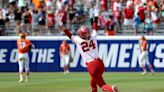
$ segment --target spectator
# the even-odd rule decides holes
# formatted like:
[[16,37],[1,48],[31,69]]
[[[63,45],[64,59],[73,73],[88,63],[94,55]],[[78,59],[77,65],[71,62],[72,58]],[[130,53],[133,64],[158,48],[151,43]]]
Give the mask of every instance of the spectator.
[[17,2],[14,0],[9,0],[10,5],[11,4],[15,4]]
[[23,23],[25,27],[24,29],[25,29],[28,34],[30,34],[31,33],[30,28],[30,14],[28,10],[26,9],[24,9],[24,11],[22,15]]
[[34,11],[30,11],[32,18],[32,35],[39,35],[40,34],[39,27],[39,15],[37,10],[32,10]]
[[132,0],[127,0],[126,4],[126,8],[127,7],[134,5]]
[[140,22],[139,12],[136,16],[135,14],[133,21],[134,21],[133,24],[134,30],[134,34],[137,35]]
[[49,10],[48,12],[47,10],[47,17],[46,15],[47,22],[47,26],[49,31],[49,35],[50,34],[53,32],[55,24],[55,17],[52,11],[53,10]]
[[76,0],[67,0],[69,7],[74,7],[75,1]]
[[18,36],[20,34],[26,32],[24,29],[24,24],[20,22],[17,22],[16,24],[16,28],[15,29],[17,33]]
[[109,18],[109,14],[108,11],[103,10],[101,13],[102,19],[103,20],[99,20],[105,24],[101,24],[103,25],[100,27],[105,28],[107,25],[106,24]]
[[160,10],[161,21],[164,22],[164,0],[162,0],[160,4],[160,9],[161,11]]
[[140,21],[142,23],[144,23],[145,17],[146,6],[142,4],[140,4],[142,5],[138,7],[139,12],[138,10]]
[[147,0],[141,0],[142,4],[146,4]]
[[121,27],[122,23],[121,25],[122,19],[122,10],[121,12],[118,6],[117,8],[114,12],[113,10],[113,14],[114,20],[116,24],[116,30],[120,31],[121,29]]
[[[39,9],[46,10],[47,7],[46,6],[45,0],[40,0],[40,4],[38,8],[39,11]],[[50,6],[49,5],[49,7],[50,7]]]
[[74,8],[73,7],[69,7],[68,10],[68,16],[69,16],[68,20],[69,20],[67,25],[69,26],[69,27],[72,31],[72,33],[75,33],[75,29],[74,24],[76,20],[76,15],[75,17],[76,12]]
[[[15,16],[14,13],[10,12],[8,16],[9,20],[9,23],[14,22],[15,22],[14,18],[15,20]],[[11,25],[10,26],[11,28]]]
[[95,20],[97,24],[98,22],[98,20],[100,11],[98,5],[95,5],[93,11],[94,16],[94,20]]
[[108,9],[108,0],[100,0],[100,10],[103,10],[107,11]]
[[93,25],[94,16],[93,9],[94,11],[93,5],[92,3],[89,8],[89,16],[90,24]]
[[15,9],[16,5],[15,7],[16,3],[16,0],[9,0],[9,3],[11,11]]
[[4,21],[5,21],[6,28],[9,28],[10,25],[9,20],[9,10],[5,5],[3,9],[2,8],[2,13]]
[[69,23],[72,24],[75,17],[75,11],[73,7],[69,7],[68,13],[69,17]]
[[[38,34],[36,35],[44,35],[44,32],[42,31],[39,32],[39,28],[45,30],[46,30],[46,15],[48,15],[48,11],[50,11],[55,12],[54,16],[58,15],[62,16],[62,22],[66,25],[72,30],[70,31],[76,30],[76,26],[79,26],[79,23],[82,24],[88,23],[87,22],[88,17],[91,24],[92,25],[93,25],[93,21],[94,19],[99,26],[100,23],[101,28],[107,28],[107,26],[111,27],[111,21],[109,21],[107,17],[110,15],[106,13],[110,13],[113,14],[114,21],[113,26],[114,26],[114,30],[118,32],[122,32],[121,25],[121,23],[124,23],[125,27],[122,28],[131,28],[131,26],[133,26],[135,30],[134,34],[137,34],[138,28],[138,26],[142,26],[145,22],[146,13],[147,14],[151,13],[150,14],[153,25],[153,30],[157,30],[159,24],[161,20],[159,19],[164,19],[164,0],[55,0],[9,0],[10,9],[9,10],[6,6],[2,9],[3,17],[7,29],[12,28],[10,27],[9,26],[9,21],[11,21],[13,17],[14,18],[16,22],[12,21],[17,24],[16,25],[19,30],[18,26],[22,25],[20,28],[22,28],[22,26],[24,26],[26,30],[30,33],[29,28],[30,24],[33,25],[34,16],[30,14],[26,14],[28,10],[36,10],[40,12],[36,14],[38,16],[37,21],[39,27],[35,28],[31,28],[36,30],[38,29],[38,31],[33,33],[40,33]],[[110,1],[113,3],[112,9],[112,12],[109,12],[108,3]],[[139,14],[140,23],[136,22],[138,21],[138,12]],[[122,3],[126,3],[126,7],[125,8],[121,5],[125,5]],[[122,22],[123,17],[124,17],[124,22]],[[122,12],[123,8],[125,10]],[[14,12],[14,16],[12,15]],[[23,22],[24,24],[20,23]],[[55,28],[50,27],[53,29]],[[56,4],[53,3],[55,2]],[[143,23],[142,25],[140,24]]]
[[57,10],[61,10],[63,6],[62,0],[57,0],[56,4]]
[[106,22],[105,35],[107,36],[116,35],[116,33],[115,29],[116,29],[115,25],[115,21],[114,17],[110,15]]
[[118,7],[119,11],[123,10],[122,9],[122,7],[121,0],[115,0],[113,3],[113,5],[112,10],[115,11],[116,11]]
[[155,8],[155,6],[153,7],[152,8],[151,12],[150,12],[153,24],[154,30],[155,32],[157,29],[157,27],[160,22],[160,19],[158,14],[158,10],[159,9]]
[[61,7],[63,8],[57,12],[57,15],[62,17],[62,21],[64,25],[65,24],[67,23],[67,12],[65,11],[65,7]]
[[79,22],[80,23],[84,22],[84,3],[83,5],[82,0],[79,0],[77,3],[76,12],[77,10],[77,19]]
[[134,10],[132,5],[129,6],[124,9],[124,16],[125,14],[124,19],[124,25],[127,26],[131,26],[133,23]]
[[98,22],[97,24],[95,19],[93,22],[92,29],[98,30],[98,24],[97,26]]
[[145,30],[148,36],[149,35],[153,35],[153,25],[152,21],[151,16],[149,13],[147,16],[146,14],[145,25]]
[[7,6],[3,6],[5,7],[2,9],[2,15],[5,21],[8,17],[7,16],[9,13],[9,8],[8,10]]
[[[102,15],[101,14],[98,18],[99,22],[101,28],[105,28],[105,23],[106,23]],[[96,20],[96,19],[95,18],[95,20]],[[97,24],[97,21],[96,22]]]
[[5,22],[3,18],[2,11],[0,8],[0,36],[4,35],[5,26]]
[[34,7],[35,7],[33,2],[32,1],[34,0],[26,0],[27,6],[29,9],[34,9]]
[[26,7],[26,3],[25,0],[18,0],[18,8],[25,8]]
[[41,30],[39,31],[41,31],[41,35],[43,35],[45,33],[46,27],[46,15],[45,11],[41,10],[39,10],[39,16],[38,14],[39,20],[38,19],[39,23],[39,26]]
[[15,20],[17,23],[22,21],[22,12],[20,8],[18,8],[17,10],[16,8],[14,15],[15,13]]
[[154,0],[147,0],[147,10],[150,11],[153,9],[151,8],[157,6],[157,2]]
[[47,7],[49,7],[53,5],[53,0],[45,0],[45,3]]
[[142,1],[140,0],[133,0],[133,3],[135,7],[140,4],[142,4]]

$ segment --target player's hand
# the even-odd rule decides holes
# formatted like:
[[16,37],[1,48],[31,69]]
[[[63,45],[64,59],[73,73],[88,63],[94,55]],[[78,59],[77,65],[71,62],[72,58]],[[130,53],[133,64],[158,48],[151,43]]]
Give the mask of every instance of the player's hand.
[[56,21],[59,26],[63,26],[62,17],[60,16],[56,16],[55,21],[56,19]]
[[32,48],[35,48],[35,46],[36,45],[32,44]]
[[30,50],[33,48],[32,45],[29,45],[28,48]]

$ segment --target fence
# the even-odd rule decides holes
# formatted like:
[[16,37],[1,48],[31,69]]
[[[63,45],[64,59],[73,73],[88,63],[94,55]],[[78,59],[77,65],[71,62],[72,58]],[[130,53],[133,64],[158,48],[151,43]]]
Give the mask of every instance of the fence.
[[[72,55],[74,59],[74,61],[70,64],[71,70],[72,71],[76,71],[80,72],[83,71],[87,71],[85,62],[82,59],[80,55],[79,51],[76,47],[68,38],[69,37],[62,36],[58,36],[54,37],[50,36],[51,37],[28,37],[33,43],[35,46],[35,48],[29,52],[30,62],[30,70],[34,72],[58,72],[63,71],[63,64],[60,60],[59,51],[59,47],[62,41],[63,40],[67,40],[71,48]],[[117,36],[109,37],[99,36],[98,39],[98,43],[99,57],[103,59],[105,65],[106,71],[117,71],[136,72],[141,71],[141,65],[139,61],[138,62],[138,58],[140,54],[140,50],[138,50],[139,47],[138,40],[140,36]],[[16,39],[18,39],[18,37],[13,36],[15,37],[0,37],[0,71],[3,72],[14,72],[18,71],[17,57],[18,55],[16,45]],[[153,67],[156,72],[164,72],[164,37],[162,36],[148,36],[146,37],[148,40],[148,44],[149,60]]]

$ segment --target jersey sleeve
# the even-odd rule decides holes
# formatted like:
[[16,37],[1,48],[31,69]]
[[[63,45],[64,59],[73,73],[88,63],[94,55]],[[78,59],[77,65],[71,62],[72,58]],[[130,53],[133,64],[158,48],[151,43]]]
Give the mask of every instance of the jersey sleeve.
[[30,40],[25,41],[27,42],[27,46],[32,45],[32,42],[31,44]]
[[97,38],[97,34],[98,35],[96,30],[93,29],[92,32],[91,36],[93,37],[91,38]]
[[82,43],[83,39],[78,36],[71,36],[72,41],[76,44],[81,43]]

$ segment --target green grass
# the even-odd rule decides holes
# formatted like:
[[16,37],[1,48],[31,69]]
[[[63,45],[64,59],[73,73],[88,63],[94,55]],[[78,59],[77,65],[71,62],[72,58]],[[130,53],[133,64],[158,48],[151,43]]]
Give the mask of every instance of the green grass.
[[[90,89],[90,78],[88,73],[87,72],[85,73],[72,73],[65,75],[62,73],[31,73],[30,81],[28,83],[24,82],[22,83],[18,83],[18,74],[16,73],[0,73],[0,92],[91,92]],[[119,86],[120,92],[164,92],[164,73],[156,73],[156,74],[152,76],[150,74],[144,75],[146,76],[141,76],[140,73],[117,73],[105,72],[104,74],[104,78],[107,84],[109,84],[110,82],[111,85],[116,84]],[[98,92],[102,92],[100,88]]]

